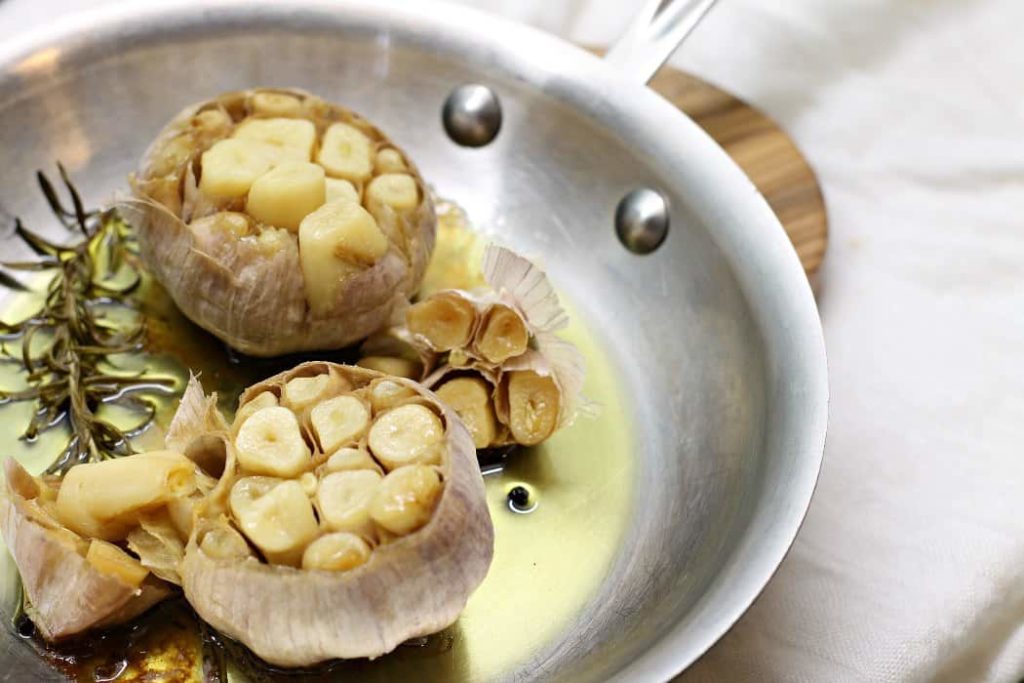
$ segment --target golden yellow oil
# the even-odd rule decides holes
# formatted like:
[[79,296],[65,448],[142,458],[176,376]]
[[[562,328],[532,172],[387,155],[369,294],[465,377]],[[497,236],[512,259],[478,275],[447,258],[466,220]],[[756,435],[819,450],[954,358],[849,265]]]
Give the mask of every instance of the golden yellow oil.
[[[597,410],[561,430],[541,446],[512,453],[503,470],[486,476],[487,498],[495,529],[495,556],[487,578],[471,597],[458,623],[434,637],[406,645],[375,661],[340,662],[299,676],[298,680],[377,681],[491,681],[534,658],[566,632],[596,593],[615,556],[628,520],[632,477],[631,428],[611,361],[584,322],[565,301],[572,322],[563,335],[578,346],[586,359],[587,373],[584,394]],[[242,387],[294,364],[295,359],[234,361],[222,344],[183,317],[159,285],[146,280],[139,295],[148,327],[147,353],[133,361],[155,376],[172,378],[180,391],[190,371],[198,373],[207,391],[219,391],[223,411],[230,413]],[[484,247],[454,206],[440,212],[438,243],[424,285],[425,292],[451,287],[473,287],[483,283],[477,267]],[[55,428],[30,445],[16,439],[32,408],[28,404],[0,405],[0,444],[38,473],[50,462],[66,437]],[[275,680],[279,674],[243,655],[228,658],[229,680]],[[158,448],[176,401],[162,399],[154,426],[135,442],[142,448]],[[515,512],[508,504],[507,493],[519,484],[531,491],[532,512]],[[9,300],[0,318],[10,322],[32,308],[31,297],[20,295]],[[0,368],[0,389],[17,381],[16,373]],[[166,656],[153,659],[154,672],[166,665]],[[126,424],[133,417],[114,415]],[[198,658],[199,639],[192,641]],[[178,648],[173,656],[188,658]],[[131,671],[145,669],[136,661]]]

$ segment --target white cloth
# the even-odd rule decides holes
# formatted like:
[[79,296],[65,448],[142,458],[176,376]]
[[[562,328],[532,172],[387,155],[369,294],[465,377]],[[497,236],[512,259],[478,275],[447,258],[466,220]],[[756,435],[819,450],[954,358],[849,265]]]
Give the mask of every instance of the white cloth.
[[[682,678],[686,681],[1017,681],[1024,673],[1024,231],[1024,2],[1014,0],[721,0],[672,61],[762,107],[794,137],[819,174],[828,206],[832,237],[818,292],[830,359],[832,410],[824,466],[814,501],[794,548],[758,602],[728,635]],[[478,4],[582,42],[607,45],[621,31],[639,0],[474,0]],[[105,0],[0,0],[0,38],[52,16],[54,10],[99,4]]]

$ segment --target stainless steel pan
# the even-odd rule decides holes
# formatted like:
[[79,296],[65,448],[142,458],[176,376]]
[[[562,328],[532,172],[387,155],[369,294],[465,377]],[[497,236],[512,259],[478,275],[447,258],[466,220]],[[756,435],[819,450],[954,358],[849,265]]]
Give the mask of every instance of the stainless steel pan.
[[[460,200],[474,221],[525,252],[545,255],[552,276],[611,356],[634,433],[633,503],[627,532],[612,568],[573,625],[503,677],[508,680],[653,680],[669,678],[695,660],[729,628],[757,596],[786,553],[805,513],[819,469],[827,416],[827,380],[822,336],[813,298],[795,255],[774,215],[745,176],[696,125],[643,84],[692,25],[708,2],[669,2],[660,15],[652,4],[604,61],[544,33],[460,7],[393,0],[198,3],[177,1],[117,7],[51,25],[0,50],[0,206],[6,214],[41,220],[43,211],[31,186],[33,170],[58,158],[70,165],[87,198],[99,202],[120,186],[153,133],[182,105],[223,91],[260,84],[300,86],[349,105],[375,120],[407,149],[442,195]],[[495,141],[477,150],[456,146],[444,133],[439,115],[448,92],[463,83],[484,83],[501,96],[504,123]],[[667,200],[672,225],[661,247],[642,257],[624,248],[613,223],[620,199],[637,187],[653,188]],[[0,678],[22,680],[53,675],[6,632],[0,643]]]

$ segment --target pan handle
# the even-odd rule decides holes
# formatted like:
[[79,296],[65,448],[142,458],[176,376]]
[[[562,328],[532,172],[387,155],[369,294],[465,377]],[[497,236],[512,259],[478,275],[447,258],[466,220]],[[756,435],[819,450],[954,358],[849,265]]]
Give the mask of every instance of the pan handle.
[[696,26],[716,0],[648,0],[624,33],[606,54],[605,59],[626,75],[647,83],[683,40]]

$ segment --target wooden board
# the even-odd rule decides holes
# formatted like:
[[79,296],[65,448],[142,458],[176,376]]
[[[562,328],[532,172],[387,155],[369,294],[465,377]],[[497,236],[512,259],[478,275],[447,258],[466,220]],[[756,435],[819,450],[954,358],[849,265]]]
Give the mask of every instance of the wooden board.
[[734,96],[691,75],[667,66],[662,68],[650,83],[651,87],[686,113],[718,142],[747,174],[767,200],[787,232],[809,277],[816,273],[824,259],[827,243],[827,215],[821,190],[813,171],[797,147],[781,128],[764,114]]

